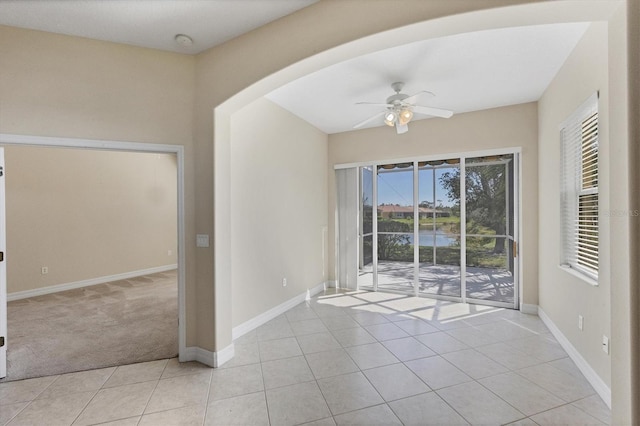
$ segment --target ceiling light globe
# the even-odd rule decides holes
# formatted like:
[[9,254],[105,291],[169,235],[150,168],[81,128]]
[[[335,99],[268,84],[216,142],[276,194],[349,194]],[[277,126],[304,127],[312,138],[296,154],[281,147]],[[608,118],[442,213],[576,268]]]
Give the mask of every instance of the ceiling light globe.
[[395,112],[391,111],[385,114],[384,123],[389,126],[392,127],[394,126],[397,118],[397,114]]
[[405,125],[410,122],[413,116],[413,112],[409,109],[403,109],[400,113],[399,117],[399,121],[401,125]]

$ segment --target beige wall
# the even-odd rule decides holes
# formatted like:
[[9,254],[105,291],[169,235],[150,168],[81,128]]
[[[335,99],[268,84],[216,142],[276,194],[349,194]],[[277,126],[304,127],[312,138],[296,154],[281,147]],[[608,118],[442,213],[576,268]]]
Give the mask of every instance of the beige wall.
[[[456,115],[449,119],[430,119],[411,122],[409,132],[398,136],[392,128],[382,127],[330,135],[329,140],[329,216],[330,220],[329,235],[330,242],[335,240],[335,177],[333,166],[340,164],[367,161],[379,161],[436,155],[446,155],[493,149],[521,147],[522,151],[521,167],[522,171],[522,206],[523,232],[521,239],[521,255],[523,262],[523,303],[537,305],[537,249],[537,213],[538,209],[537,186],[537,107],[535,102],[514,106]],[[334,259],[334,245],[330,245],[329,259]],[[335,267],[332,261],[329,269],[334,273]]]
[[[326,281],[326,254],[322,237],[327,224],[327,135],[266,99],[260,99],[233,115],[231,125],[231,215],[232,299],[233,327],[237,326],[286,301]],[[287,287],[282,286],[282,278],[287,278]]]
[[[611,364],[611,377],[613,424],[638,423],[639,417],[631,415],[635,398],[636,404],[640,395],[632,391],[633,385],[638,383],[638,370],[632,367],[638,359],[638,353],[633,334],[638,329],[637,314],[638,306],[633,300],[633,292],[637,286],[631,276],[631,270],[638,265],[638,252],[633,253],[632,245],[639,237],[631,232],[632,221],[637,223],[639,218],[634,214],[610,216],[610,263]],[[628,66],[627,52],[632,50],[636,52],[640,49],[640,44],[636,41],[627,48],[627,31],[631,32],[633,27],[637,28],[640,18],[637,14],[627,17],[626,8],[622,4],[609,20],[608,31],[609,97],[610,183],[610,205],[612,209],[622,209],[630,212],[639,211],[638,206],[632,202],[632,193],[640,188],[639,181],[632,178],[632,170],[637,169],[636,162],[630,159],[633,146],[638,144],[638,139],[630,136],[631,126],[637,125],[637,109],[635,114],[629,109],[629,99],[633,99],[628,78],[638,79],[638,69],[632,71]]]
[[[626,346],[622,348],[621,353],[627,353],[632,350],[633,357],[625,362],[617,362],[612,364],[613,381],[613,388],[627,389],[626,397],[620,401],[620,412],[633,412],[635,420],[640,418],[640,374],[623,374],[627,371],[640,371],[640,355],[636,349],[640,344],[640,290],[638,285],[633,285],[628,289],[622,289],[616,294],[612,294],[612,303],[624,304],[629,307],[620,316],[617,312],[613,312],[612,326],[626,331],[624,324],[631,324],[628,334],[629,338]],[[627,1],[627,34],[628,38],[627,51],[628,103],[629,107],[626,118],[629,126],[629,140],[631,141],[627,163],[630,168],[629,190],[630,200],[630,209],[640,211],[640,170],[637,166],[640,162],[640,123],[637,119],[629,120],[630,117],[640,117],[640,28],[637,24],[640,20],[640,2]],[[630,283],[640,283],[640,264],[637,260],[640,256],[640,217],[630,218],[630,258],[635,260],[631,265]]]
[[[45,287],[176,264],[177,242],[177,172],[175,155],[81,150],[19,146],[5,146],[7,250],[10,254],[7,279],[8,293],[37,289]],[[41,275],[42,266],[48,267],[48,274]]]
[[187,241],[186,264],[187,345],[196,345],[196,312],[194,308],[197,295],[195,291],[195,244],[194,157],[192,140],[195,57],[36,31],[0,26],[0,133],[58,137],[82,138],[181,145],[185,146],[185,215]]
[[[611,316],[611,300],[612,286],[625,286],[625,281],[612,280],[612,276],[629,271],[628,234],[615,223],[618,219],[608,213],[627,209],[628,169],[622,160],[627,149],[627,141],[623,134],[626,123],[612,121],[612,112],[619,109],[618,105],[625,105],[626,100],[611,96],[617,78],[624,81],[620,66],[611,66],[616,54],[612,49],[624,50],[624,41],[619,47],[609,41],[609,29],[617,31],[620,25],[624,26],[624,14],[619,14],[609,23],[593,23],[555,78],[539,102],[539,201],[545,208],[540,210],[539,242],[540,282],[540,306],[591,367],[608,386],[612,385],[611,368],[611,357],[602,351],[602,335],[612,337]],[[560,153],[559,131],[560,123],[565,119],[595,91],[599,91],[599,197],[600,219],[599,275],[597,287],[559,267],[560,251]],[[622,335],[617,335],[611,342],[611,352],[621,356],[620,362],[629,357],[618,351],[624,343]],[[578,315],[584,316],[584,328],[581,332],[577,326]],[[625,310],[624,305],[615,308]]]

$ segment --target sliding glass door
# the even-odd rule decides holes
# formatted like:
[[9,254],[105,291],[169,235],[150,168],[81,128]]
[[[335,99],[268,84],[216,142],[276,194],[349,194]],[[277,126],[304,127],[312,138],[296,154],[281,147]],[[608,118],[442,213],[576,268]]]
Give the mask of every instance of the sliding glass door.
[[440,161],[424,162],[418,164],[419,176],[419,213],[420,217],[419,228],[419,293],[426,295],[433,295],[457,297],[461,297],[460,238],[460,198],[458,182],[460,174],[459,158]]
[[374,173],[372,167],[361,167],[359,177],[360,177],[359,186],[360,202],[359,227],[358,238],[359,242],[358,269],[358,287],[364,289],[374,289],[374,269],[373,264],[374,260],[373,247],[373,222],[374,218],[373,191],[373,185]]
[[[339,252],[339,282],[349,289],[380,290],[459,301],[470,301],[508,307],[517,307],[517,264],[516,257],[518,156],[514,152],[500,155],[457,157],[434,160],[376,164],[338,170]],[[350,219],[356,209],[357,220]]]
[[466,298],[472,299],[514,304],[515,263],[513,250],[515,246],[514,229],[514,168],[513,155],[478,157],[467,159],[465,163],[466,247]]
[[377,175],[377,289],[395,290],[414,293],[414,192],[413,163],[402,164],[391,164],[378,166]]

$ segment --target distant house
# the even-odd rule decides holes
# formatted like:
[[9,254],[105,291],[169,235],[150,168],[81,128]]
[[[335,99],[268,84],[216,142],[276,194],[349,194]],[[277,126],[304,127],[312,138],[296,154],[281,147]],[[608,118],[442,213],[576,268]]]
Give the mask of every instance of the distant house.
[[[410,206],[390,205],[382,205],[378,207],[378,217],[386,219],[412,219],[414,216],[414,208]],[[418,207],[419,219],[433,218],[434,212],[436,217],[449,217],[451,212],[423,207]]]

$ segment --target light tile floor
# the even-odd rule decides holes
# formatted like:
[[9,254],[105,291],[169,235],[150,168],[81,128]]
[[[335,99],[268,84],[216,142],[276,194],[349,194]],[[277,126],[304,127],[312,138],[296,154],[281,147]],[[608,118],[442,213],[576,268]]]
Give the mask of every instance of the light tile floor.
[[170,425],[174,424],[213,425],[333,425],[456,424],[585,425],[610,423],[610,412],[538,317],[510,310],[409,297],[393,294],[328,291],[294,308],[235,341],[235,358],[217,370],[195,363],[179,364],[176,359],[164,360],[0,384],[0,424],[19,425]]
[[[486,268],[466,266],[466,294],[468,298],[483,300],[496,301],[512,304],[514,299],[514,283],[512,274],[503,268]],[[419,293],[424,296],[437,295],[460,297],[460,266],[423,262],[419,264]],[[408,292],[413,293],[414,262],[390,261],[378,260],[377,273],[378,289],[382,291],[397,292]],[[360,289],[373,290],[373,265],[370,263],[359,270],[357,281]]]

